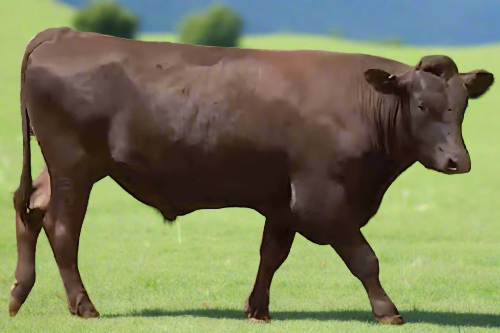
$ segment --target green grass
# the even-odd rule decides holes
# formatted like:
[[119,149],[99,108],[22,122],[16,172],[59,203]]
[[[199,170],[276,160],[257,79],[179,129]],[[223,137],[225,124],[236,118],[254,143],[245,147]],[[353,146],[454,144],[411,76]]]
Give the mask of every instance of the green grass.
[[[180,219],[182,244],[178,242],[177,227],[164,225],[157,213],[134,200],[107,179],[95,185],[81,237],[79,264],[82,276],[91,298],[103,317],[97,320],[83,320],[71,316],[67,310],[62,282],[45,235],[40,236],[37,255],[37,283],[17,317],[9,319],[7,311],[16,260],[15,234],[11,193],[17,188],[21,167],[21,132],[19,112],[19,68],[24,46],[37,31],[50,26],[69,25],[70,9],[46,0],[3,0],[0,4],[0,47],[2,52],[0,70],[0,332],[241,332],[500,332],[500,209],[499,205],[500,177],[496,176],[500,162],[500,114],[497,109],[500,102],[500,87],[497,83],[482,100],[470,102],[464,125],[464,136],[472,157],[472,171],[467,175],[447,176],[428,171],[418,164],[401,176],[388,191],[379,213],[364,229],[364,233],[380,259],[382,283],[408,323],[402,327],[388,327],[373,323],[367,296],[360,283],[353,277],[332,249],[312,244],[298,235],[288,259],[275,276],[271,292],[271,310],[275,320],[271,325],[250,324],[240,316],[243,303],[252,286],[258,266],[263,217],[251,210],[231,209],[196,212]],[[265,48],[309,48],[378,54],[413,64],[424,54],[443,53],[455,59],[461,71],[484,68],[500,76],[500,44],[470,48],[423,49],[344,41],[314,36],[279,35],[245,37],[241,46]],[[176,40],[172,35],[147,35],[144,39]],[[35,144],[34,173],[43,165]]]

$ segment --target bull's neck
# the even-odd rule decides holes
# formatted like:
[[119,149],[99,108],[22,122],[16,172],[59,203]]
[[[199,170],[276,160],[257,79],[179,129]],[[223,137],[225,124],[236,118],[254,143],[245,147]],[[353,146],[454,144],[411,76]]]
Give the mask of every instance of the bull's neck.
[[408,98],[391,95],[382,94],[372,90],[369,97],[364,101],[363,109],[369,125],[370,139],[370,145],[373,152],[384,152],[387,158],[402,168],[405,169],[416,161],[412,158],[411,146],[409,143],[409,136],[410,130],[404,120],[404,109],[408,110]]

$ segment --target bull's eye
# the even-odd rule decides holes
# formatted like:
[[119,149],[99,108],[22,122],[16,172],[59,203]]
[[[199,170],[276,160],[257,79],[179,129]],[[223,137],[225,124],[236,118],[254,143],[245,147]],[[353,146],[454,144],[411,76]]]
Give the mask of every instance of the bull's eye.
[[451,108],[446,111],[452,112],[451,111],[453,110]]

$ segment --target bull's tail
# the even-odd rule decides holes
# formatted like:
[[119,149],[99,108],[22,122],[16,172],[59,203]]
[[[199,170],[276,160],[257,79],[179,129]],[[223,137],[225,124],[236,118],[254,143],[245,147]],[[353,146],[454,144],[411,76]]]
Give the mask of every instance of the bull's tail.
[[69,28],[51,28],[38,33],[27,45],[22,61],[21,69],[20,98],[22,125],[23,147],[23,164],[19,188],[16,191],[14,195],[14,205],[16,210],[20,215],[21,220],[24,224],[29,223],[31,217],[30,210],[30,198],[34,190],[32,182],[31,165],[31,148],[30,141],[32,132],[28,113],[26,95],[26,73],[28,65],[28,59],[32,52],[40,45],[44,42],[52,40],[62,33],[69,31]]
[[31,129],[30,122],[27,110],[25,87],[25,82],[27,66],[29,56],[33,50],[30,47],[35,39],[33,39],[26,48],[22,62],[21,71],[20,105],[21,105],[22,130],[23,142],[23,163],[19,189],[16,190],[14,197],[14,203],[16,211],[20,214],[21,221],[25,224],[29,222],[30,218],[29,204],[31,195],[33,191],[31,168],[31,148],[30,141],[31,137],[30,135]]

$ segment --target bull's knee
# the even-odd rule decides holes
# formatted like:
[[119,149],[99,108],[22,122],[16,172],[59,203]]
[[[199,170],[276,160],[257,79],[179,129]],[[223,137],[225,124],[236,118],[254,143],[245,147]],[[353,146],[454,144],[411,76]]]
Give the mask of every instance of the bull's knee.
[[359,279],[363,281],[372,277],[378,276],[379,272],[379,262],[377,257],[368,245],[364,245],[357,248],[348,258],[347,264],[352,273]]

